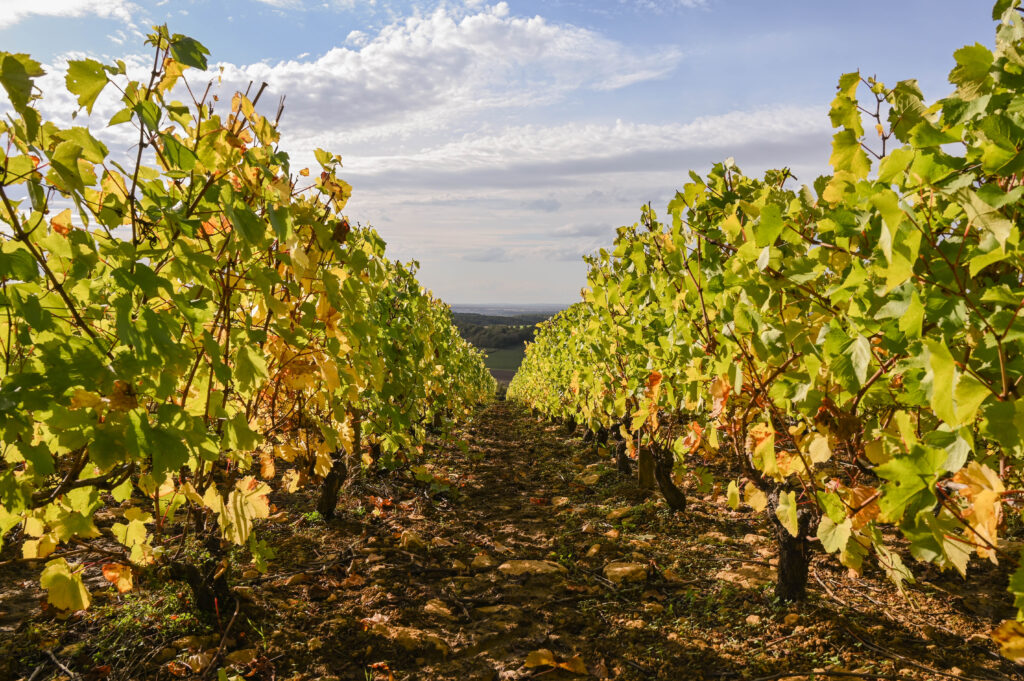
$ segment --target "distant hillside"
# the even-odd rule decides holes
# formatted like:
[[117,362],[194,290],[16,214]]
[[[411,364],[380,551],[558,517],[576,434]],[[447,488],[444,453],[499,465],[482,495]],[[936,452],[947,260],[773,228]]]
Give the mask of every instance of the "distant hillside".
[[451,303],[450,308],[457,313],[473,313],[488,316],[509,317],[542,315],[546,318],[568,307],[569,303],[563,304],[467,304]]
[[464,338],[477,347],[484,349],[519,347],[524,343],[533,339],[535,324],[550,318],[549,314],[526,314],[514,316],[503,316],[453,312],[453,320],[460,333]]
[[453,320],[461,336],[487,353],[485,364],[499,381],[508,381],[518,368],[523,358],[523,347],[526,342],[533,340],[536,324],[546,320],[556,312],[545,311],[508,315],[486,314],[475,312],[453,312]]

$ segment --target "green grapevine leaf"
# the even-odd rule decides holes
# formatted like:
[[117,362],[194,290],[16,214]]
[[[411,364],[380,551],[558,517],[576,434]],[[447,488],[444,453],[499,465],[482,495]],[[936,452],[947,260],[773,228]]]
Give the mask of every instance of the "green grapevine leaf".
[[105,69],[101,63],[92,59],[69,60],[65,80],[68,91],[77,96],[79,107],[84,107],[91,114],[95,101],[109,81]]

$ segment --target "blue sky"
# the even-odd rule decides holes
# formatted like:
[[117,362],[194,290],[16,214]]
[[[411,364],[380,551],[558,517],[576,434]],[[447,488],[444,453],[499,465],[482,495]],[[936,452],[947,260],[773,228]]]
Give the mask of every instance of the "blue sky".
[[[69,55],[120,58],[145,69],[144,32],[156,22],[198,39],[211,50],[211,62],[224,67],[224,90],[242,89],[249,80],[268,81],[268,107],[285,93],[284,145],[298,163],[312,164],[312,150],[319,146],[341,154],[355,194],[346,211],[353,220],[374,225],[387,238],[392,256],[421,261],[421,283],[452,303],[566,303],[575,299],[586,278],[581,255],[611,242],[616,226],[636,221],[642,202],[661,209],[692,168],[700,172],[729,155],[748,173],[787,165],[806,184],[827,170],[830,134],[827,111],[839,74],[858,69],[890,83],[916,77],[929,99],[947,94],[953,51],[966,43],[992,44],[991,3],[975,0],[861,0],[855,3],[791,0],[599,0],[396,2],[385,0],[44,0],[0,0],[0,46],[6,51],[27,52],[47,64],[50,75],[42,82],[47,114],[67,120],[74,104],[61,93],[61,72]],[[102,101],[94,125],[105,121]]]

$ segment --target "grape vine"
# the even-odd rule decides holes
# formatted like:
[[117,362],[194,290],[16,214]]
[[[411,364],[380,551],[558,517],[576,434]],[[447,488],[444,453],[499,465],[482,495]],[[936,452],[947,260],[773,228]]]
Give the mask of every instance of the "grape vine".
[[[140,572],[157,571],[190,583],[198,606],[211,609],[231,598],[224,577],[229,545],[240,546],[261,570],[270,556],[253,527],[272,512],[269,495],[308,487],[320,491],[319,510],[330,517],[344,477],[361,467],[397,467],[419,458],[428,430],[445,431],[496,390],[479,353],[458,336],[449,309],[415,281],[415,266],[388,260],[383,240],[372,229],[351,225],[342,213],[352,189],[338,175],[341,157],[318,149],[319,171],[295,170],[279,144],[278,124],[256,110],[264,88],[224,100],[187,84],[186,73],[206,71],[206,48],[192,39],[158,27],[148,38],[155,58],[147,81],[130,80],[124,62],[70,61],[65,82],[80,108],[90,113],[100,94],[115,88],[123,107],[109,123],[138,131],[134,162],[111,155],[105,143],[86,127],[63,128],[39,114],[37,81],[44,69],[27,55],[0,53],[0,81],[14,111],[0,126],[0,438],[0,539],[20,545],[22,560],[44,563],[40,579],[54,608],[74,610],[89,606],[80,566],[66,559],[86,546],[109,556],[103,574],[125,591]],[[113,513],[117,521],[100,529],[98,512]]]
[[[1001,0],[995,5],[996,48],[975,45],[956,50],[951,95],[929,105],[912,79],[890,86],[857,73],[842,75],[829,114],[834,129],[830,175],[796,189],[788,168],[749,178],[731,160],[715,165],[705,178],[695,173],[668,205],[666,222],[645,206],[639,223],[619,229],[613,248],[590,258],[584,299],[540,328],[508,395],[554,418],[576,420],[595,432],[618,433],[623,449],[637,458],[641,485],[660,486],[673,508],[685,508],[685,497],[672,478],[698,458],[722,461],[736,476],[727,483],[727,503],[766,511],[780,548],[777,596],[788,601],[804,597],[811,549],[815,544],[857,574],[873,561],[900,587],[914,580],[908,557],[967,575],[972,558],[1014,566],[1008,587],[1024,620],[1024,558],[1002,540],[1010,515],[1019,528],[1024,469],[1024,250],[1021,240],[1024,151],[1024,24],[1016,1]],[[1009,658],[1024,659],[1024,624],[1007,620],[993,634]]]

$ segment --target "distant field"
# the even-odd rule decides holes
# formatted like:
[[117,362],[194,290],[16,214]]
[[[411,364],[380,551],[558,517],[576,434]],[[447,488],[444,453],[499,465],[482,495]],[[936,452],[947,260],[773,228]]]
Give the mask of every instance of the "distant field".
[[521,363],[524,356],[524,346],[513,347],[485,350],[487,354],[485,364],[488,369],[497,370],[516,371]]

